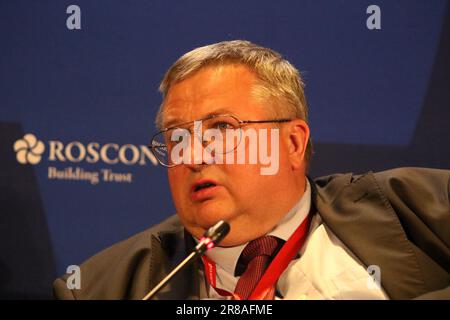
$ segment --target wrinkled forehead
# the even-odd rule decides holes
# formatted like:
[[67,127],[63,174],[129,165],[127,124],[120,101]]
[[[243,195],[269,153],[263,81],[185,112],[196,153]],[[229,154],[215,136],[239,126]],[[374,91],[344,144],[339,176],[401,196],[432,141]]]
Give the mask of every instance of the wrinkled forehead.
[[257,84],[257,78],[253,72],[245,65],[226,65],[224,66],[216,66],[206,67],[198,71],[191,76],[171,86],[167,94],[164,104],[162,115],[162,127],[168,127],[180,123],[197,120],[211,115],[226,114],[230,114],[243,119],[250,117],[259,117],[263,116],[268,112],[266,103],[255,98],[253,93],[255,84]]

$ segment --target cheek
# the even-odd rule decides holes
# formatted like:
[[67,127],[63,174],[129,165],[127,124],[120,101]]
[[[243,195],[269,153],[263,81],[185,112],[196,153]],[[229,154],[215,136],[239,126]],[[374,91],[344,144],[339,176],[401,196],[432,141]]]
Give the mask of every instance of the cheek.
[[168,179],[172,195],[174,201],[176,206],[178,206],[180,201],[184,198],[182,196],[183,188],[184,186],[182,182],[184,181],[183,175],[178,168],[171,168],[169,173],[168,174]]
[[249,165],[235,164],[228,167],[225,172],[232,197],[236,200],[242,202],[241,205],[243,205],[248,201],[252,201],[259,192],[258,189],[262,186],[260,185],[262,178],[260,173],[261,167],[258,165]]
[[177,179],[177,177],[176,173],[173,172],[172,169],[168,169],[170,170],[168,173],[168,179],[170,186],[174,185]]

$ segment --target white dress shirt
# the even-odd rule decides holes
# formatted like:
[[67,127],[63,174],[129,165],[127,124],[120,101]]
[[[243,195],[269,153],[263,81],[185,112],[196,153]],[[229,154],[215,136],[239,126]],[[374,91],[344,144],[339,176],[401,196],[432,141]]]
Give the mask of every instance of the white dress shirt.
[[[277,290],[280,296],[277,295],[276,299],[288,299],[292,300],[303,299],[388,299],[382,288],[374,284],[365,267],[321,221],[320,217],[317,213],[311,223],[309,234],[300,252],[300,258],[294,259],[280,277],[277,283]],[[233,247],[215,247],[206,253],[207,257],[216,263],[216,287],[233,293],[239,278],[234,276],[235,267],[242,252],[247,243]],[[269,234],[287,241],[307,216],[311,206],[311,187],[307,180],[306,192],[297,203]],[[227,299],[216,292],[205,280],[204,273],[200,270],[200,299]]]

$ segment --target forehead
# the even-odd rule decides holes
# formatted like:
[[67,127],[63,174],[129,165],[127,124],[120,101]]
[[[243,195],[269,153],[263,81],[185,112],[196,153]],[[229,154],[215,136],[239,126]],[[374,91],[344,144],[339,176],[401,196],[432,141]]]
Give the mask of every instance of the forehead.
[[170,89],[166,97],[162,117],[163,127],[167,127],[179,123],[196,120],[212,114],[232,114],[244,120],[249,119],[259,119],[268,115],[268,106],[261,99],[256,99],[252,93],[254,86],[257,81],[257,77],[247,66],[240,64],[233,64],[229,65],[204,67],[189,77],[173,85]]

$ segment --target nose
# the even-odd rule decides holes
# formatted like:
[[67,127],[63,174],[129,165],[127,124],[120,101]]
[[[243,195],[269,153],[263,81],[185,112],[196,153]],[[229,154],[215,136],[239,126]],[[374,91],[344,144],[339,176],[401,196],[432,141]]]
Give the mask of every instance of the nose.
[[208,157],[210,157],[209,153],[204,151],[204,147],[203,138],[201,134],[201,130],[199,131],[195,130],[191,135],[192,138],[190,142],[187,150],[189,157],[189,162],[183,164],[188,168],[194,171],[201,171],[205,165],[208,165]]

